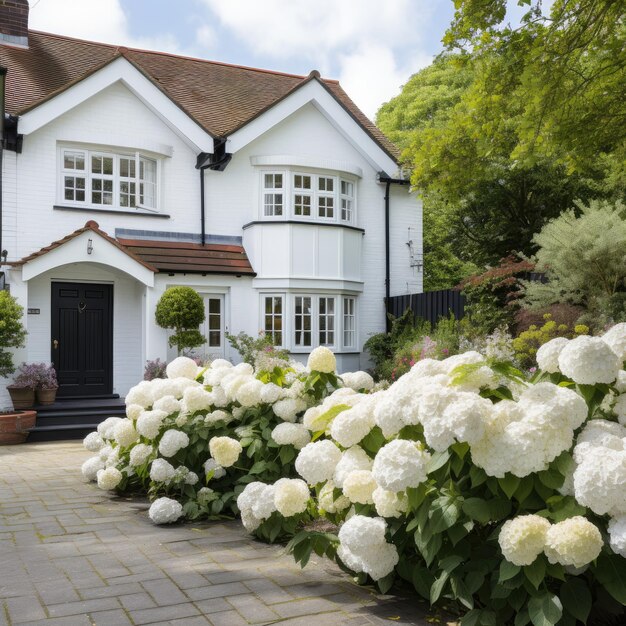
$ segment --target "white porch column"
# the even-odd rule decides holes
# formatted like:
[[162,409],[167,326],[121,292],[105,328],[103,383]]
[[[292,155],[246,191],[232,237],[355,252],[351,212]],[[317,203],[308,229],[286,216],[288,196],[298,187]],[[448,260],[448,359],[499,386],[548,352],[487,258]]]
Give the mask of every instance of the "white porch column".
[[167,332],[156,324],[155,317],[155,312],[158,301],[166,289],[166,285],[162,281],[156,278],[154,287],[146,287],[145,291],[143,313],[145,330],[144,334],[145,338],[144,344],[144,361],[151,360],[158,358],[165,361],[167,358]]

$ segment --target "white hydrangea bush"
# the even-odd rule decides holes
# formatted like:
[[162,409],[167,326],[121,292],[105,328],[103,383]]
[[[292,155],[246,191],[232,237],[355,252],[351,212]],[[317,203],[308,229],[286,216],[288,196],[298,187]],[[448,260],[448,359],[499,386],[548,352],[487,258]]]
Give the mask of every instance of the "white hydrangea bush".
[[[585,622],[591,613],[597,618],[609,605],[616,610],[626,603],[626,395],[626,324],[620,324],[601,336],[553,340],[537,352],[539,370],[530,378],[510,364],[492,361],[474,351],[441,360],[423,359],[386,389],[378,389],[359,373],[343,377],[345,385],[306,409],[301,424],[310,434],[296,450],[295,469],[300,478],[298,506],[284,509],[293,515],[284,516],[274,501],[279,482],[254,482],[240,506],[245,527],[265,540],[293,534],[288,549],[303,566],[313,552],[326,555],[363,582],[373,580],[384,593],[396,577],[403,578],[431,603],[454,599],[468,610],[460,624],[511,623],[533,608],[533,623],[547,624]],[[296,441],[296,434],[280,427],[276,443]],[[272,505],[259,511],[262,493]]]
[[[180,357],[168,364],[165,378],[139,382],[126,396],[126,418],[109,417],[84,439],[84,447],[95,455],[82,465],[84,480],[96,482],[101,489],[122,492],[146,491],[151,498],[168,498],[179,503],[182,508],[176,519],[192,519],[238,513],[237,498],[253,474],[258,479],[273,480],[283,477],[297,479],[294,464],[297,452],[311,442],[311,431],[301,423],[304,413],[345,383],[337,377],[335,355],[327,349],[318,349],[311,354],[308,367],[266,355],[256,359],[255,367],[247,363],[234,364],[219,358],[202,368],[192,358]],[[175,521],[173,513],[163,514],[172,507],[161,502],[150,519],[166,519],[166,524]],[[362,371],[351,376],[356,383],[368,388],[371,377]],[[284,486],[281,492],[289,494],[303,491],[300,478],[298,482]],[[284,496],[279,510],[288,511],[292,497]],[[207,497],[206,489],[211,489],[211,497]],[[353,392],[346,384],[343,389]]]

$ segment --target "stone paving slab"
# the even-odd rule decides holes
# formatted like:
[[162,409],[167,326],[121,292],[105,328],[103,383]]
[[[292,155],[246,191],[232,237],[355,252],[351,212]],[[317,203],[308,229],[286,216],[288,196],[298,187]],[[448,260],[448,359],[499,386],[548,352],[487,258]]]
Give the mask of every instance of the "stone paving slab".
[[330,561],[313,558],[304,571],[278,546],[269,546],[250,539],[237,521],[198,523],[156,528],[147,517],[147,503],[111,496],[82,481],[80,466],[89,455],[77,442],[57,442],[0,447],[0,626],[40,624],[48,626],[170,624],[228,626],[277,623],[287,626],[366,626],[392,623],[423,626],[441,621],[413,599],[379,595],[369,588],[358,587]]

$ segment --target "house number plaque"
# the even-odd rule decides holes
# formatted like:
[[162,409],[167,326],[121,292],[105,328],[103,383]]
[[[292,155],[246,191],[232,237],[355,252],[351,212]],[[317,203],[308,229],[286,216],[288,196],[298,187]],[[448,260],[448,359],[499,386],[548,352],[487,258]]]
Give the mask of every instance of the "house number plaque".
[[40,309],[38,308],[29,308],[28,307],[27,312],[29,315],[39,315],[40,313]]

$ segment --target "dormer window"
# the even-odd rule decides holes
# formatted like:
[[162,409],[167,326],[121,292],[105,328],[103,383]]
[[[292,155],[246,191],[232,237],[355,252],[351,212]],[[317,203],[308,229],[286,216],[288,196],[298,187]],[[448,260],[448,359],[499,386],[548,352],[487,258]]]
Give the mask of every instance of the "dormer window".
[[297,220],[352,224],[356,223],[356,180],[344,176],[288,170],[277,172],[262,171],[260,174],[262,183],[262,199],[261,218],[293,219]]
[[137,152],[133,154],[119,154],[107,152],[61,148],[61,168],[60,203],[88,208],[133,209],[157,210],[157,183],[158,161]]

